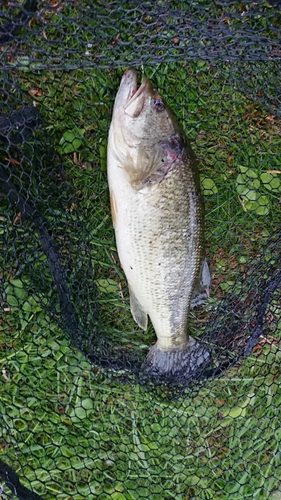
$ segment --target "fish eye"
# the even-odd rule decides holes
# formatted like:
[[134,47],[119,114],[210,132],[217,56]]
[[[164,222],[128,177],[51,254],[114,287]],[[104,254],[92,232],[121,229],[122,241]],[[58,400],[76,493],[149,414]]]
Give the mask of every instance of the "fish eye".
[[165,106],[162,100],[160,99],[154,98],[156,99],[152,99],[152,107],[156,109],[157,111],[161,111],[164,110]]

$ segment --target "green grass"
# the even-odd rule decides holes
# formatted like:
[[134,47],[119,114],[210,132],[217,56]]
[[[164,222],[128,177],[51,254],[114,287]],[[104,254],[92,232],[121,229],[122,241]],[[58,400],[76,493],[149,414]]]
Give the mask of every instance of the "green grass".
[[[1,357],[0,413],[2,420],[1,457],[13,466],[25,484],[49,499],[77,500],[98,498],[102,500],[173,499],[267,499],[280,486],[280,351],[276,341],[242,361],[217,380],[210,380],[185,392],[179,400],[168,399],[165,387],[148,387],[139,385],[137,377],[123,372],[109,373],[90,363],[69,342],[56,323],[59,317],[59,308],[44,255],[30,225],[19,217],[16,209],[10,211],[11,220],[6,220],[6,203],[1,199],[1,233],[3,248],[0,259],[3,271],[5,310],[0,321]],[[110,215],[106,176],[106,143],[113,102],[122,72],[136,56],[131,50],[121,62],[116,55],[117,70],[92,69],[52,72],[38,61],[16,56],[12,66],[25,92],[36,101],[51,139],[49,147],[61,155],[65,172],[62,177],[59,161],[48,165],[48,156],[40,163],[31,150],[26,150],[20,170],[40,180],[41,199],[40,208],[46,217],[61,253],[75,305],[83,326],[85,350],[94,333],[142,358],[155,337],[151,327],[144,335],[134,324],[129,311],[127,287],[118,261]],[[210,312],[215,310],[218,298],[231,289],[232,284],[243,279],[240,275],[249,259],[257,254],[262,243],[280,224],[280,187],[263,176],[268,170],[278,170],[281,151],[280,120],[243,92],[238,86],[237,74],[227,62],[214,64],[194,60],[137,67],[151,77],[177,115],[191,141],[197,158],[205,194],[207,251],[213,278],[212,297],[208,307]],[[191,333],[201,334],[209,315],[192,313],[190,324]],[[81,48],[75,37],[76,25],[74,21],[63,41],[76,50],[74,59],[78,62]],[[49,40],[57,40],[64,26],[58,14],[54,26],[45,32]],[[112,54],[112,40],[117,34],[113,31],[108,34],[109,45],[98,49]],[[268,313],[277,318],[280,310],[276,299]],[[274,340],[280,338],[280,325],[273,324],[271,333]],[[261,28],[263,20],[257,16],[253,22]],[[20,151],[11,151],[14,161],[19,159]],[[132,47],[143,39],[132,36]],[[259,214],[260,196],[266,208]],[[89,41],[89,33],[85,29],[83,43]],[[58,57],[53,44],[49,55]],[[261,85],[257,77],[253,84],[254,89]],[[48,313],[44,312],[47,296],[49,303]],[[31,182],[30,192],[36,195],[36,189]],[[62,186],[58,196],[54,186]],[[22,174],[22,182],[30,183]]]
[[31,331],[21,332],[20,327],[13,337],[13,348],[0,359],[1,371],[5,374],[0,393],[0,403],[2,419],[2,453],[12,461],[16,451],[18,463],[17,471],[22,475],[22,465],[26,483],[45,498],[74,499],[91,498],[136,499],[149,497],[153,499],[169,498],[186,499],[198,496],[203,499],[218,498],[268,498],[268,492],[273,490],[281,479],[279,445],[281,433],[279,409],[280,403],[279,376],[280,350],[275,347],[267,348],[260,356],[254,355],[220,379],[211,381],[194,396],[178,401],[168,401],[133,382],[120,384],[117,376],[109,375],[93,368],[80,353],[74,350],[59,331],[49,326],[49,331],[40,327],[41,320],[38,316]]

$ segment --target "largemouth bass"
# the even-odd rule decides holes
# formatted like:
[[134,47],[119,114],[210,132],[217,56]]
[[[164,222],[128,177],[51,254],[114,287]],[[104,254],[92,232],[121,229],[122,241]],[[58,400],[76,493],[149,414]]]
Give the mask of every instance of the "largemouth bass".
[[129,286],[131,312],[136,323],[145,331],[149,316],[157,336],[157,342],[150,350],[142,366],[142,372],[154,375],[189,375],[208,358],[208,352],[187,333],[189,309],[205,300],[209,290],[210,278],[208,266],[205,258],[203,212],[198,170],[193,152],[183,131],[176,118],[147,78],[143,78],[139,89],[137,83],[137,73],[130,68],[124,73],[115,101],[108,139],[108,178],[112,216],[119,258]]

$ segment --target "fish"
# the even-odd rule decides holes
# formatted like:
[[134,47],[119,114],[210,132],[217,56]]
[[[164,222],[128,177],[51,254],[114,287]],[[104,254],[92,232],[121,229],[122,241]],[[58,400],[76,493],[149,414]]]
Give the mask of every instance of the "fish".
[[142,330],[147,330],[149,316],[158,339],[150,349],[141,367],[141,372],[147,376],[190,377],[209,357],[208,349],[188,334],[188,317],[190,309],[204,302],[209,295],[210,283],[210,273],[205,254],[204,219],[204,210],[196,158],[182,127],[176,117],[147,77],[143,76],[139,87],[135,69],[129,69],[124,72],[115,99],[108,136],[107,155],[107,172],[112,218],[119,259],[128,284],[132,317]]

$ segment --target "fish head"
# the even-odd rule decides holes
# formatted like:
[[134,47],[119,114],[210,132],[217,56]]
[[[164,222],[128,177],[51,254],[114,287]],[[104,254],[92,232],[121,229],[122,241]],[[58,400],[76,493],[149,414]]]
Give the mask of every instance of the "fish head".
[[182,129],[177,120],[158,92],[147,78],[143,76],[140,86],[138,87],[136,70],[128,69],[123,75],[115,101],[111,126],[115,152],[131,179],[137,185],[142,185],[144,181],[140,182],[140,178],[151,179],[150,170],[159,171],[158,165],[160,165],[160,177],[154,174],[154,178],[159,179],[165,170],[162,163],[169,166],[180,153],[184,136]]

